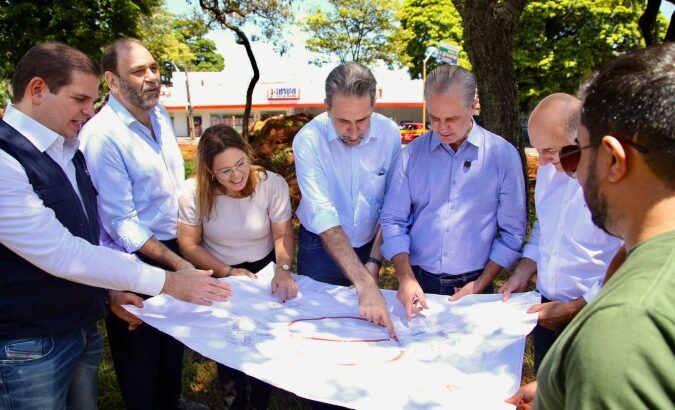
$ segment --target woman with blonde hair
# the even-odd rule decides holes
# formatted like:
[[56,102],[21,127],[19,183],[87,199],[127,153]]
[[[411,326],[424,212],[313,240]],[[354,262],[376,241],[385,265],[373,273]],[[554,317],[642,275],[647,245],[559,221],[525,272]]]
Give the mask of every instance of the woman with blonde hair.
[[[202,135],[198,145],[197,179],[189,181],[180,201],[177,239],[182,253],[186,259],[201,269],[212,269],[216,277],[245,275],[255,279],[255,273],[275,260],[276,266],[270,292],[278,295],[282,303],[296,296],[298,289],[290,273],[290,266],[294,248],[294,237],[291,225],[292,212],[290,202],[288,185],[282,177],[252,163],[254,156],[252,148],[233,128],[223,125],[209,127]],[[218,364],[218,371],[224,390],[226,409],[246,409],[249,401],[246,387],[247,379],[251,385],[251,407],[265,410],[270,402],[271,386],[234,369]]]

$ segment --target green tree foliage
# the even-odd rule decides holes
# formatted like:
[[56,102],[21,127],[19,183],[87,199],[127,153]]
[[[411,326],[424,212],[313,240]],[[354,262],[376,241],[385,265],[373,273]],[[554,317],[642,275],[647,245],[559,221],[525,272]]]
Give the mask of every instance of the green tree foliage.
[[378,62],[383,62],[391,68],[397,63],[398,57],[396,43],[398,27],[396,16],[398,5],[398,0],[328,0],[329,6],[327,12],[318,7],[302,22],[301,28],[311,36],[306,43],[306,48],[321,55],[310,63],[320,65],[337,60],[341,63],[348,61],[358,61],[364,64],[369,65]]
[[[403,54],[400,59],[404,65],[408,68],[411,78],[422,78],[422,63],[425,57],[425,51],[428,47],[435,46],[445,40],[460,47],[460,56],[458,64],[470,70],[471,66],[467,55],[462,46],[463,30],[461,24],[461,18],[451,0],[406,0],[397,14],[402,29],[397,34],[396,42]],[[439,63],[431,57],[427,63],[427,72],[433,70]]]
[[0,78],[11,78],[16,64],[23,54],[31,47],[44,41],[53,40],[64,42],[81,50],[98,60],[101,55],[103,46],[122,36],[139,36],[138,23],[140,16],[150,14],[161,0],[39,0],[35,1],[17,0],[0,0],[0,43],[2,47],[0,54]]
[[[638,27],[638,19],[644,10],[646,2],[634,0],[534,0],[528,2],[520,18],[514,41],[513,54],[515,75],[519,88],[519,108],[521,112],[529,112],[541,97],[552,92],[562,92],[575,93],[581,81],[587,76],[620,53],[643,45]],[[463,48],[459,64],[469,69],[461,27],[462,21],[451,0],[406,0],[399,13],[403,35],[403,52],[412,78],[421,78],[424,51],[427,47],[437,45],[440,40],[448,39]],[[667,21],[660,15],[659,27],[667,28]],[[430,59],[426,69],[432,69],[438,63]],[[486,25],[485,29],[488,34],[495,29]]]
[[553,92],[564,92],[575,94],[581,81],[586,77],[621,53],[643,46],[637,21],[644,9],[644,3],[627,0],[551,0],[529,2],[524,10],[515,39],[514,56],[516,75],[519,87],[521,112],[529,112],[540,99]]
[[187,65],[189,71],[221,71],[224,67],[224,57],[217,53],[215,42],[204,37],[208,32],[208,26],[200,16],[184,17],[177,17],[172,14],[164,7],[159,7],[150,15],[142,18],[140,30],[142,39],[155,58],[160,64],[163,83],[170,79],[170,73],[175,70],[174,64],[183,71]]

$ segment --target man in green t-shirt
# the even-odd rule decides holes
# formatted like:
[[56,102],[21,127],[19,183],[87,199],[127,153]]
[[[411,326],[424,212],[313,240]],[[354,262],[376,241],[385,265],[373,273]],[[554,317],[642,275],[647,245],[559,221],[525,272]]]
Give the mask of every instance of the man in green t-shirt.
[[548,353],[537,375],[538,381],[524,386],[506,401],[524,409],[605,409],[626,408],[675,409],[675,43],[670,44],[644,49],[618,58],[591,80],[582,93],[583,102],[577,146],[564,148],[560,154],[561,164],[566,171],[578,177],[595,224],[610,233],[623,239],[629,256],[593,301],[573,320]]

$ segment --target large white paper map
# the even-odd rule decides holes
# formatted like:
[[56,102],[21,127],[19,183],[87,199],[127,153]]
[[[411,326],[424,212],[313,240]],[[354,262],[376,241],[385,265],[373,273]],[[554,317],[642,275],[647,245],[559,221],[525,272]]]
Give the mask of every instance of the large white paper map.
[[304,276],[295,276],[300,290],[298,297],[283,304],[269,291],[273,268],[270,264],[254,280],[247,277],[232,277],[225,279],[235,292],[229,301],[206,307],[178,301],[165,294],[146,300],[144,308],[124,306],[145,322],[176,338],[200,354],[300,396],[352,408],[377,409],[406,409],[465,408],[488,409],[512,408],[503,400],[516,391],[520,383],[525,337],[535,326],[538,315],[525,313],[528,307],[541,301],[537,292],[513,295],[508,303],[501,302],[501,295],[471,295],[450,303],[445,296],[427,295],[428,309],[408,323],[395,291],[383,290],[399,340],[390,340],[386,330],[359,318],[356,291],[350,288],[322,284]]

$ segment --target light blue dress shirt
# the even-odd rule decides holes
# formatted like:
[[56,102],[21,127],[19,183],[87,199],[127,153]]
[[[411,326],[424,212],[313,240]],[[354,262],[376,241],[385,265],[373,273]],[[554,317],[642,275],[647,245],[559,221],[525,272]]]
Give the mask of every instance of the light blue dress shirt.
[[180,152],[169,115],[164,108],[158,105],[149,110],[149,116],[156,140],[149,129],[134,118],[111,94],[108,103],[81,130],[80,139],[92,180],[98,192],[98,206],[102,227],[101,244],[131,253],[137,251],[153,235],[159,240],[175,239],[178,214],[178,200],[184,181],[183,159]]
[[353,147],[345,146],[338,137],[328,115],[323,113],[304,126],[294,138],[293,145],[297,178],[302,197],[297,212],[298,219],[308,231],[318,234],[340,225],[354,248],[362,246],[374,239],[385,191],[387,176],[394,159],[400,149],[400,131],[393,121],[377,113],[372,114],[369,128],[360,144]]
[[381,251],[390,260],[399,253],[408,253],[411,264],[433,273],[460,274],[482,269],[486,266],[488,259],[504,267],[511,267],[519,258],[526,231],[525,187],[520,158],[515,148],[505,140],[474,123],[468,137],[455,152],[430,132],[416,139],[402,150],[393,167],[382,211],[381,220],[384,241]]

